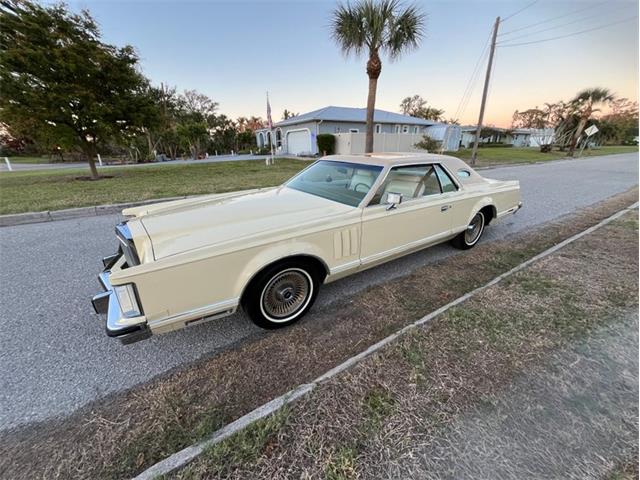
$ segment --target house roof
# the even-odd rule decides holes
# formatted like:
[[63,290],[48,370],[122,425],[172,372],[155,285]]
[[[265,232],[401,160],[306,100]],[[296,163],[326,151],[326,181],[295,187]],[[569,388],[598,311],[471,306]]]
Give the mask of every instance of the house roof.
[[[358,122],[363,123],[366,121],[366,108],[339,107],[335,106],[329,106],[306,113],[275,123],[275,126],[286,126],[305,122],[322,120],[327,121]],[[438,123],[438,122],[387,111],[375,109],[374,114],[374,123],[386,123],[429,126]]]

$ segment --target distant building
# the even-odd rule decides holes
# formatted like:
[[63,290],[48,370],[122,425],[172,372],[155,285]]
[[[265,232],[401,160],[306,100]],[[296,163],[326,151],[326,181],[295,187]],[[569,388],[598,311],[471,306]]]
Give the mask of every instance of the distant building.
[[[317,134],[332,134],[342,137],[339,145],[348,145],[349,153],[359,153],[360,146],[359,135],[366,133],[366,108],[328,106],[324,108],[292,117],[274,124],[272,132],[263,128],[256,131],[256,138],[259,148],[270,144],[273,136],[273,144],[278,152],[296,155],[314,155],[318,153]],[[438,122],[387,111],[376,109],[374,113],[374,143],[385,151],[396,148],[412,149],[413,145],[421,140],[425,134],[440,136],[453,146],[456,151],[459,144],[459,126],[452,126],[453,137],[451,133],[445,138],[442,126],[449,127]],[[439,127],[435,130],[430,130],[435,126]],[[449,141],[449,137],[457,140]],[[353,143],[349,134],[353,136]]]
[[[512,145],[515,147],[539,147],[544,144],[552,144],[555,138],[555,130],[551,128],[545,129],[522,128],[512,129],[508,129],[496,127],[483,127],[481,133],[479,143],[488,144],[499,144]],[[464,148],[472,148],[474,142],[477,126],[463,126],[461,136],[460,146]]]

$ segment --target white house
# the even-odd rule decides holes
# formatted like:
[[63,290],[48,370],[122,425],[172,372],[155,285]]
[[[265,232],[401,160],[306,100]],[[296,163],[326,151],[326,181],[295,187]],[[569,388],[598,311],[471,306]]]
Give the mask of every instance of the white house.
[[[256,139],[259,147],[269,145],[273,134],[273,143],[279,153],[286,153],[294,155],[313,155],[319,153],[317,147],[317,135],[326,133],[343,136],[343,134],[364,134],[366,130],[366,109],[346,107],[329,106],[324,108],[303,114],[275,123],[272,131],[261,129],[256,131]],[[405,145],[409,141],[408,137],[395,142],[393,135],[416,137],[411,146],[422,139],[423,135],[428,134],[433,126],[443,125],[434,121],[377,109],[374,112],[374,142],[380,145]],[[354,141],[350,143],[350,152],[355,149],[359,149],[360,143],[354,135]],[[385,135],[384,142],[381,136],[376,142],[375,137]],[[455,142],[456,150],[459,142]]]

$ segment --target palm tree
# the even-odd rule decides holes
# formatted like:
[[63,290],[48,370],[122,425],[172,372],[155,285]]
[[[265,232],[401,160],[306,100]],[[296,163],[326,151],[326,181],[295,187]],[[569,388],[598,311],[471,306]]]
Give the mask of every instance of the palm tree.
[[568,156],[573,156],[577,143],[587,122],[593,113],[599,111],[596,105],[609,103],[616,98],[607,88],[593,88],[591,89],[586,89],[578,93],[570,102],[574,110],[579,118],[578,125],[573,135],[568,154]]
[[352,53],[359,56],[367,51],[368,55],[366,70],[369,80],[366,122],[366,134],[365,153],[371,153],[373,149],[373,122],[377,85],[382,67],[380,54],[386,53],[392,61],[398,58],[406,51],[417,48],[423,36],[425,17],[415,5],[405,7],[397,0],[359,0],[353,4],[339,4],[333,12],[331,22],[333,38],[346,56]]

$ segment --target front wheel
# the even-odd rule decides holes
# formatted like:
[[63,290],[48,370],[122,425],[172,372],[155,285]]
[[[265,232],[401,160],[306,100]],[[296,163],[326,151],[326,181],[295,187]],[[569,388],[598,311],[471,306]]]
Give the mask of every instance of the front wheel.
[[472,219],[471,221],[464,231],[459,234],[452,240],[452,244],[457,248],[464,249],[470,249],[478,242],[485,228],[485,217],[482,212],[478,212]]
[[254,279],[243,297],[242,304],[243,308],[254,323],[262,328],[271,329],[280,328],[291,324],[303,317],[315,301],[320,283],[317,272],[311,266],[292,261],[286,261],[267,268]]

